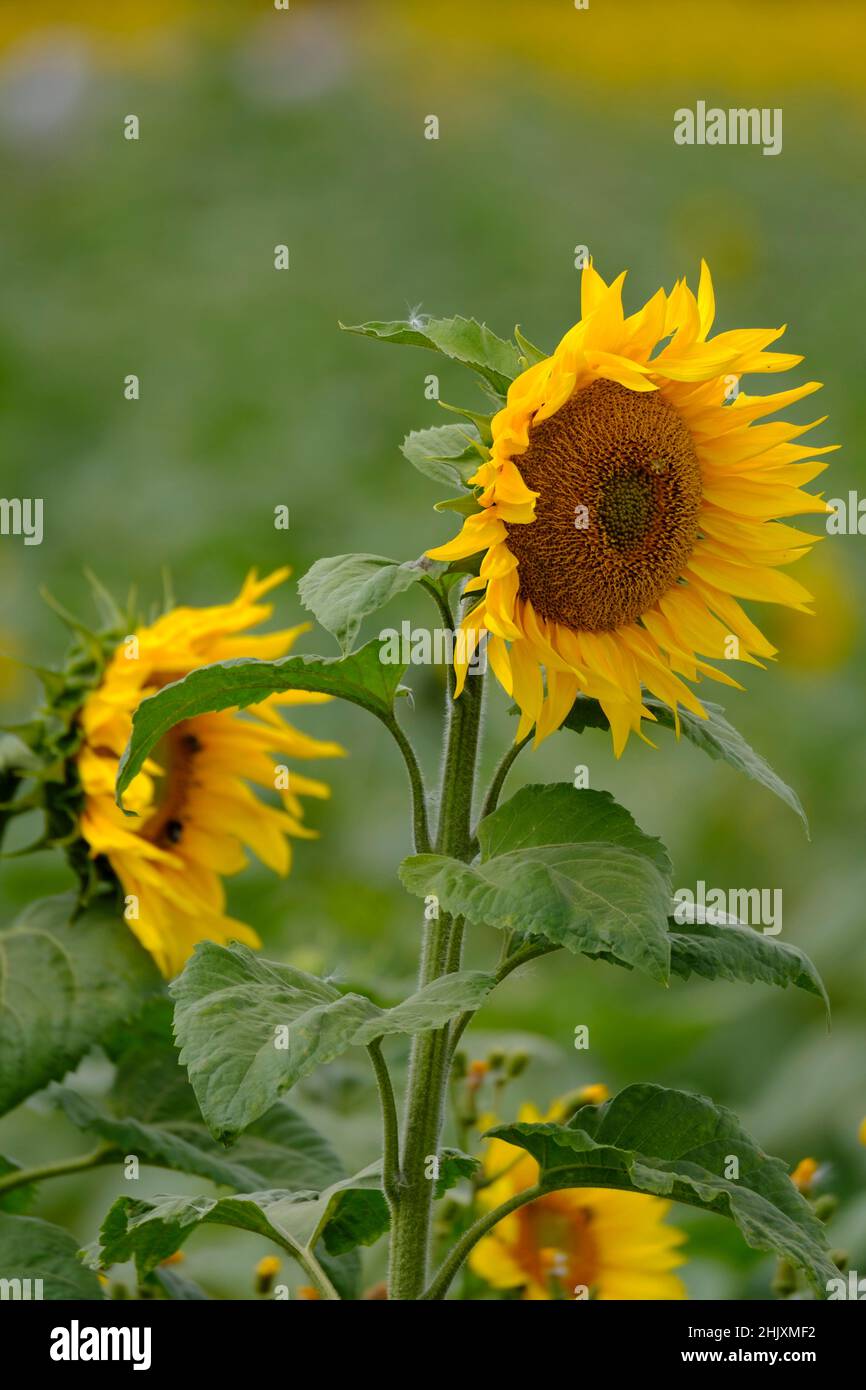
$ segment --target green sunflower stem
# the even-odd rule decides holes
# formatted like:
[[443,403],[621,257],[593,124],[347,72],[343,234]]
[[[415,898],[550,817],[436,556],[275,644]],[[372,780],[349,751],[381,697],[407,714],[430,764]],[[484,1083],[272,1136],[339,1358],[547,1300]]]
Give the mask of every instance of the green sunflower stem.
[[[450,1064],[448,1028],[417,1035],[412,1048],[405,1116],[400,1192],[392,1227],[389,1298],[409,1301],[420,1299],[428,1274],[434,1186],[429,1161],[437,1156],[445,1109],[445,1101]],[[449,701],[436,851],[467,861],[472,855],[471,819],[483,696],[483,675],[470,673],[460,699]],[[426,924],[420,974],[421,987],[460,967],[462,922],[442,913]]]
[[455,1245],[427,1289],[419,1296],[424,1300],[443,1300],[452,1281],[476,1244],[506,1216],[537,1199],[543,1192],[541,1185],[533,1185],[517,1193],[498,1207],[485,1213],[469,1228]]

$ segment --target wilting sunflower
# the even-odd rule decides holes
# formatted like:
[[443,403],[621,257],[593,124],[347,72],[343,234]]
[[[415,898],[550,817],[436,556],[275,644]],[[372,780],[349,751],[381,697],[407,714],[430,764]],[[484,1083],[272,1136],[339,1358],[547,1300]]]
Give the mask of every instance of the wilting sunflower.
[[[550,1193],[506,1216],[476,1245],[469,1258],[472,1269],[495,1289],[522,1289],[524,1300],[574,1299],[582,1287],[598,1300],[678,1300],[687,1297],[683,1282],[671,1272],[685,1261],[679,1249],[685,1238],[681,1231],[663,1223],[671,1203],[649,1195],[585,1188]],[[489,1141],[483,1165],[488,1184],[480,1189],[478,1199],[485,1210],[492,1209],[537,1182],[538,1165],[531,1156],[496,1138]],[[519,1121],[536,1122],[543,1118],[533,1105],[525,1105],[520,1110]],[[559,1108],[554,1105],[546,1119],[561,1119]]]
[[[131,731],[133,713],[141,700],[204,664],[242,657],[274,659],[284,656],[308,624],[262,636],[240,636],[269,617],[273,606],[257,601],[290,573],[286,568],[260,580],[251,572],[235,601],[206,608],[176,607],[118,645],[97,688],[87,697],[79,717],[84,739],[76,759],[85,801],[80,826],[93,858],[104,856],[126,893],[128,924],[167,977],[179,971],[198,940],[260,942],[252,928],[225,915],[224,876],[238,872],[247,862],[245,846],[277,874],[286,875],[291,865],[290,837],[315,837],[303,823],[300,796],[328,797],[327,785],[284,768],[283,759],[334,757],[344,752],[337,743],[318,741],[284,723],[279,707],[321,703],[329,697],[306,692],[277,693],[242,713],[228,711],[195,717],[173,728],[129,788],[124,802],[139,818],[130,820],[115,804],[114,787],[118,765]],[[266,804],[249,788],[249,781],[279,792],[281,806]]]
[[827,513],[829,504],[802,489],[827,466],[813,458],[830,450],[791,443],[813,425],[754,423],[820,388],[816,381],[776,395],[753,396],[738,390],[741,374],[785,371],[803,359],[765,350],[785,329],[735,330],[708,337],[715,313],[710,273],[703,262],[697,297],[680,281],[669,295],[660,289],[637,314],[623,316],[622,274],[609,287],[590,264],[582,273],[582,320],[566,334],[552,355],[528,367],[510,386],[505,407],[493,417],[490,455],[473,476],[479,507],[452,542],[427,552],[434,559],[452,561],[481,553],[480,573],[466,587],[483,595],[464,621],[467,641],[457,646],[458,694],[476,644],[486,636],[490,666],[522,711],[518,738],[535,726],[538,740],[558,729],[579,691],[599,699],[609,720],[617,757],[650,713],[642,703],[642,690],[703,717],[705,710],[686,683],[707,675],[740,689],[737,681],[705,660],[735,658],[759,666],[776,651],[748,617],[739,599],[767,601],[809,612],[810,594],[781,569],[807,552],[817,538],[776,520],[802,513]]

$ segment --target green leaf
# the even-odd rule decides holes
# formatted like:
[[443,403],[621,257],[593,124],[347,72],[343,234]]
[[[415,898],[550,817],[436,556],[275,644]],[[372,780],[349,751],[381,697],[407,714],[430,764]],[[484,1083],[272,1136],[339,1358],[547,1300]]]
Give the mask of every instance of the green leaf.
[[30,1281],[30,1298],[37,1298],[35,1280],[42,1280],[41,1296],[46,1300],[102,1300],[102,1290],[96,1274],[82,1264],[79,1258],[78,1243],[69,1233],[59,1227],[37,1218],[0,1212],[0,1280]]
[[438,1200],[462,1180],[474,1178],[482,1166],[479,1159],[452,1148],[445,1148],[439,1152],[439,1177],[436,1183],[434,1195]]
[[518,349],[514,343],[502,339],[476,320],[458,316],[450,319],[426,319],[422,322],[396,321],[373,321],[354,326],[340,325],[345,331],[400,345],[414,345],[433,350],[468,366],[478,373],[497,395],[504,396],[511,382],[521,371]]
[[652,862],[640,854],[614,845],[589,843],[545,846],[516,851],[471,866],[436,854],[415,855],[403,861],[398,874],[408,891],[422,898],[434,894],[446,912],[502,929],[544,937],[547,941],[590,956],[609,956],[642,970],[657,980],[666,981],[669,975],[670,945],[665,922],[669,892],[666,880]]
[[[681,708],[679,715],[682,734],[711,757],[725,762],[774,793],[800,817],[808,835],[808,821],[798,796],[774,771],[762,756],[754,751],[738,731],[725,719],[723,707],[704,701],[708,717],[704,720]],[[586,728],[609,729],[608,720],[597,701],[579,695],[562,726],[582,734]],[[657,724],[675,730],[674,714],[670,707],[660,700],[644,695],[643,703],[656,717]]]
[[533,365],[549,356],[549,354],[528,339],[522,332],[518,324],[514,331],[514,338],[518,346],[530,364]]
[[664,875],[670,875],[672,867],[668,853],[661,841],[642,832],[628,811],[616,802],[609,792],[575,788],[571,783],[528,784],[478,824],[478,837],[482,860],[489,860],[501,854],[525,848],[581,842],[603,842],[632,850],[649,858]]
[[401,446],[401,453],[420,472],[442,486],[468,486],[468,479],[478,470],[481,460],[476,444],[480,441],[479,433],[472,424],[463,425],[451,424],[409,432]]
[[199,668],[182,679],[163,687],[156,695],[144,700],[135,712],[131,737],[118,768],[117,803],[122,806],[122,795],[156,745],[177,723],[207,713],[258,703],[274,693],[289,690],[315,691],[353,702],[386,721],[390,717],[404,667],[381,658],[382,643],[373,640],[351,655],[341,658],[294,656],[271,661],[236,659]]
[[240,1191],[276,1186],[318,1190],[345,1176],[342,1164],[331,1146],[299,1113],[280,1100],[247,1130],[230,1155],[211,1136],[201,1117],[194,1094],[171,1037],[171,1003],[161,998],[138,1022],[140,1037],[130,1034],[120,1047],[109,1047],[118,1067],[107,1101],[108,1112],[72,1090],[58,1088],[53,1095],[71,1123],[114,1146],[120,1155],[135,1154],[142,1163],[195,1174]]
[[161,979],[149,955],[141,948],[118,912],[104,900],[94,901],[82,915],[71,921],[77,903],[73,894],[67,894],[33,903],[6,932],[0,933],[0,1113],[4,1113],[69,1070],[113,1027],[136,1012],[146,997],[161,988]]
[[280,1181],[306,1188],[342,1172],[329,1145],[300,1115],[283,1102],[279,1102],[251,1127],[229,1157],[212,1138],[197,1113],[158,1124],[147,1123],[132,1115],[116,1116],[104,1112],[78,1093],[66,1088],[55,1091],[55,1098],[69,1120],[81,1130],[96,1135],[116,1149],[118,1156],[135,1155],[140,1163],[197,1175],[241,1192],[261,1184]]
[[434,504],[434,511],[441,512],[451,511],[466,517],[476,514],[479,510],[478,502],[473,494],[462,494],[457,497],[445,499]]
[[350,554],[319,559],[298,583],[298,592],[304,606],[312,612],[319,623],[336,637],[344,654],[350,650],[364,618],[383,607],[389,600],[424,579],[437,577],[447,567],[423,556],[416,560],[402,563],[378,556],[366,554]]
[[670,861],[662,842],[641,832],[631,817],[608,793],[576,789],[567,783],[527,786],[480,823],[478,835],[482,861],[471,866],[440,855],[416,855],[404,861],[399,874],[406,889],[420,896],[435,894],[446,911],[503,929],[540,937],[577,953],[603,957],[644,970],[656,979],[668,979],[670,950],[667,922]]
[[683,925],[671,918],[671,972],[686,980],[693,973],[708,979],[720,978],[751,983],[759,981],[784,988],[791,984],[823,999],[829,1019],[830,1005],[825,986],[814,964],[800,948],[742,924],[731,922],[722,924],[705,921]]
[[13,733],[0,734],[0,774],[12,772],[26,773],[38,771],[41,766],[40,758],[23,740]]
[[445,976],[387,1011],[357,993],[343,994],[333,985],[284,964],[268,961],[237,944],[227,948],[203,941],[170,989],[176,1001],[175,1032],[202,1115],[215,1137],[227,1143],[271,1107],[278,1097],[319,1065],[328,1062],[353,1045],[365,1045],[389,1033],[413,1034],[441,1027],[464,1010],[477,1008],[494,983],[493,976],[470,970]]
[[268,1237],[309,1269],[315,1247],[320,1239],[331,1256],[376,1241],[387,1229],[388,1213],[377,1165],[350,1178],[341,1180],[321,1192],[276,1190],[239,1194],[225,1198],[161,1196],[147,1202],[123,1196],[109,1210],[100,1234],[99,1263],[105,1268],[134,1258],[140,1279],[146,1278],[155,1267],[180,1247],[194,1230],[204,1223],[226,1225]]
[[[540,1166],[539,1182],[544,1192],[583,1187],[605,1187],[666,1197],[732,1218],[752,1248],[773,1252],[804,1270],[819,1295],[825,1295],[827,1282],[839,1274],[829,1257],[824,1227],[790,1180],[784,1163],[763,1153],[731,1112],[701,1096],[651,1085],[631,1085],[602,1107],[583,1107],[566,1126],[551,1123],[503,1125],[489,1131],[490,1135],[528,1151]],[[724,1176],[734,1157],[738,1164],[738,1178]]]
[[[29,1184],[22,1187],[16,1187],[7,1192],[0,1192],[0,1211],[19,1212],[25,1211],[31,1206],[37,1195],[35,1185]],[[0,1177],[21,1171],[21,1165],[0,1153]]]

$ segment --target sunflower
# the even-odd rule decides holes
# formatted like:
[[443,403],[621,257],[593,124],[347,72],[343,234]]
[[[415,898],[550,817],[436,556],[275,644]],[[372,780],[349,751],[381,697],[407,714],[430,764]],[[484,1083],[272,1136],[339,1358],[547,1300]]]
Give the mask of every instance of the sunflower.
[[[524,1300],[574,1299],[583,1287],[598,1300],[678,1300],[687,1297],[683,1283],[672,1271],[685,1261],[678,1248],[685,1238],[681,1231],[662,1222],[672,1204],[654,1196],[587,1187],[550,1193],[510,1213],[476,1244],[470,1256],[471,1269],[495,1289],[522,1289]],[[536,1182],[539,1169],[533,1157],[497,1139],[489,1141],[483,1167],[488,1182],[477,1194],[483,1209],[491,1210]],[[533,1123],[543,1118],[533,1105],[524,1105],[519,1120]],[[554,1105],[546,1119],[561,1119],[560,1109]]]
[[[284,656],[307,625],[252,638],[240,635],[269,617],[273,606],[257,601],[289,574],[284,568],[261,580],[252,571],[234,602],[206,608],[176,607],[118,644],[98,685],[86,699],[78,717],[83,738],[76,761],[84,799],[80,828],[92,858],[104,857],[126,894],[126,921],[167,977],[179,971],[199,939],[238,940],[257,947],[260,939],[250,927],[225,915],[224,875],[237,873],[247,862],[245,846],[278,875],[287,875],[291,864],[290,837],[314,838],[315,832],[304,826],[301,796],[328,797],[327,785],[274,764],[271,753],[296,759],[340,756],[340,745],[315,740],[284,723],[278,706],[322,703],[328,696],[295,691],[274,694],[243,712],[220,712],[187,720],[173,728],[129,788],[125,801],[139,819],[131,820],[115,805],[114,788],[118,763],[131,732],[133,713],[143,699],[202,665],[246,656],[270,660]],[[260,801],[247,782],[280,791],[281,807]]]
[[530,366],[510,385],[505,406],[493,418],[490,454],[472,477],[480,510],[468,516],[456,539],[427,553],[447,562],[481,554],[480,571],[466,587],[482,597],[463,620],[466,642],[457,644],[458,695],[474,650],[484,638],[494,674],[522,710],[518,739],[535,727],[538,741],[559,727],[579,692],[598,698],[608,718],[617,757],[651,713],[642,702],[644,688],[672,707],[706,715],[689,684],[705,676],[742,689],[734,678],[705,660],[738,658],[757,667],[777,652],[748,617],[739,599],[773,602],[809,613],[810,594],[780,568],[804,555],[817,539],[775,519],[830,510],[825,500],[801,490],[827,466],[814,458],[831,450],[792,443],[815,424],[754,423],[820,388],[816,381],[775,395],[751,396],[738,389],[741,374],[784,371],[803,359],[766,350],[785,329],[735,330],[708,337],[714,318],[714,295],[708,267],[702,262],[697,298],[682,280],[669,295],[660,289],[639,312],[625,318],[622,303],[623,272],[609,287],[590,263],[582,272],[582,317],[550,355]]

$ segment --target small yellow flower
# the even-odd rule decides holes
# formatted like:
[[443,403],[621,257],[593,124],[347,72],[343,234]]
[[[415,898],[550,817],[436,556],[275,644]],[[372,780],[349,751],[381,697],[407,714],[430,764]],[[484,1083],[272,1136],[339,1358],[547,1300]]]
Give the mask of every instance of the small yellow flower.
[[[265,635],[243,635],[270,616],[273,607],[258,600],[290,574],[283,568],[263,580],[250,573],[235,601],[205,608],[176,607],[120,643],[108,664],[101,683],[86,699],[79,717],[84,739],[76,760],[85,802],[80,829],[93,857],[106,859],[126,894],[125,920],[167,977],[179,972],[198,940],[239,940],[258,947],[259,938],[249,926],[226,915],[223,876],[239,872],[247,863],[245,845],[274,872],[287,875],[291,862],[290,837],[314,838],[315,832],[303,825],[301,795],[328,797],[328,786],[273,763],[271,753],[294,759],[339,756],[343,751],[338,744],[318,741],[284,723],[279,707],[323,703],[328,697],[301,691],[277,693],[241,712],[227,711],[191,718],[171,730],[130,786],[125,805],[139,817],[131,820],[115,805],[114,788],[118,765],[131,731],[133,713],[143,699],[202,665],[245,656],[271,660],[285,655],[308,624]],[[251,781],[279,793],[280,807],[261,801],[247,785]]]
[[161,1267],[167,1267],[182,1263],[185,1259],[185,1254],[183,1250],[177,1250],[160,1262]]
[[486,1060],[476,1060],[469,1064],[467,1075],[468,1083],[472,1089],[476,1089],[482,1084],[490,1069],[489,1064]]
[[785,371],[803,359],[766,350],[785,330],[743,329],[710,336],[716,308],[710,273],[703,262],[697,296],[680,280],[669,295],[660,289],[638,313],[625,317],[622,302],[623,273],[609,286],[590,263],[582,272],[582,317],[549,356],[528,367],[510,386],[505,407],[493,417],[490,455],[472,477],[479,506],[454,540],[427,552],[442,562],[480,556],[480,573],[466,587],[481,596],[462,624],[466,639],[456,647],[457,695],[462,691],[469,662],[482,639],[494,674],[522,711],[517,740],[535,727],[537,742],[559,728],[579,692],[599,700],[609,721],[617,757],[650,715],[643,704],[643,688],[670,706],[706,716],[690,685],[706,676],[739,689],[738,681],[712,662],[738,659],[758,667],[777,652],[747,615],[738,600],[759,600],[809,612],[810,594],[783,570],[811,548],[816,537],[778,522],[802,513],[827,514],[829,504],[802,489],[827,467],[815,458],[830,449],[793,443],[812,426],[757,422],[819,389],[817,381],[774,395],[752,396],[738,389],[742,374]]
[[864,1117],[860,1124],[858,1131],[859,1142],[865,1146],[866,1146],[866,1117]]
[[281,1262],[278,1257],[270,1255],[262,1258],[258,1263],[255,1270],[255,1283],[257,1294],[266,1294],[270,1292],[273,1282],[281,1267]]
[[819,1167],[818,1162],[813,1158],[807,1157],[799,1161],[791,1175],[791,1180],[801,1193],[807,1193],[810,1189]]
[[318,1290],[311,1286],[299,1286],[297,1290],[297,1299],[303,1301],[316,1301],[321,1300],[321,1295]]
[[[672,1271],[685,1261],[678,1248],[685,1238],[681,1231],[663,1223],[671,1203],[652,1196],[604,1189],[573,1189],[548,1194],[506,1216],[474,1249],[470,1257],[471,1268],[495,1289],[521,1288],[527,1300],[574,1299],[584,1287],[600,1300],[677,1300],[686,1298],[685,1286]],[[479,1191],[478,1200],[485,1209],[492,1209],[536,1182],[539,1168],[533,1158],[500,1140],[490,1140],[483,1165],[490,1184]],[[533,1122],[543,1117],[529,1104],[520,1110],[519,1120]],[[554,1106],[549,1118],[557,1116]]]

